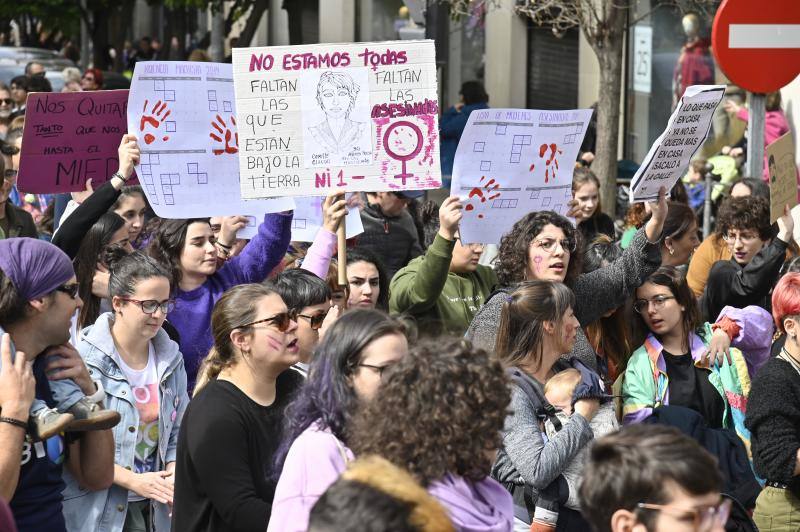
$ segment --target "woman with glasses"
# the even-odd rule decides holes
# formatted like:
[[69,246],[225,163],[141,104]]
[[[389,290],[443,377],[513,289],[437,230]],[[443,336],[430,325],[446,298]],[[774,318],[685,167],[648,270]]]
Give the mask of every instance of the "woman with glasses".
[[732,259],[717,261],[711,269],[700,304],[703,317],[707,320],[715,320],[725,305],[741,308],[750,305],[757,305],[769,312],[770,306],[770,291],[777,281],[782,266],[786,258],[786,252],[793,240],[794,221],[787,206],[783,215],[777,219],[777,233],[774,225],[770,224],[770,209],[768,200],[755,196],[731,199],[720,211],[717,226],[732,255]]
[[737,347],[746,345],[752,335],[769,329],[770,316],[758,307],[748,307],[742,310],[726,308],[726,312],[716,324],[702,323],[697,304],[684,276],[673,267],[661,267],[636,290],[634,309],[638,317],[637,324],[648,332],[644,344],[635,351],[628,362],[622,385],[623,419],[625,423],[639,422],[650,416],[655,408],[667,405],[686,407],[700,414],[709,428],[734,428],[744,442],[749,442],[749,433],[743,424],[750,384],[750,373],[742,352]]
[[[552,211],[541,211],[526,215],[502,238],[496,263],[496,272],[501,287],[478,312],[467,331],[466,337],[483,349],[490,350],[494,348],[503,303],[515,286],[522,281],[538,279],[562,282],[572,289],[576,297],[575,316],[583,327],[597,320],[609,311],[621,306],[632,293],[661,262],[660,243],[664,221],[667,215],[667,201],[662,187],[657,203],[651,203],[652,216],[645,226],[637,232],[631,244],[619,258],[606,267],[581,275],[580,252],[577,231],[568,219]],[[583,331],[579,327],[575,344],[569,354],[578,358],[593,370],[598,367],[596,356]]]
[[270,476],[271,466],[281,439],[286,406],[304,380],[298,373],[289,369],[298,359],[297,318],[269,283],[239,285],[228,290],[215,305],[211,318],[214,345],[203,365],[200,384],[186,411],[180,430],[176,460],[175,494],[172,529],[184,532],[217,531],[243,532],[254,531],[263,532],[270,517],[276,481]]
[[132,531],[168,530],[170,509],[172,502],[178,431],[188,402],[186,371],[178,347],[161,327],[169,311],[174,307],[169,272],[156,261],[137,251],[119,260],[111,272],[109,288],[113,310],[100,315],[96,322],[82,331],[77,347],[93,378],[102,385],[108,399],[108,407],[120,413],[123,421],[114,428],[115,453],[113,485],[106,490],[87,491],[69,474],[65,472],[64,512],[69,530],[78,531],[113,530]]
[[398,321],[377,310],[355,309],[341,316],[326,333],[316,350],[307,381],[287,410],[285,430],[280,448],[276,455],[274,476],[279,477],[268,532],[306,531],[311,507],[345,469],[353,455],[348,446],[352,419],[362,404],[371,400],[379,388],[384,371],[407,355],[408,349],[405,327]]
[[[148,253],[170,269],[176,292],[175,298],[178,304],[168,317],[179,333],[181,350],[186,362],[190,394],[193,389],[201,360],[206,356],[213,343],[212,335],[208,325],[214,304],[222,297],[223,293],[236,285],[262,282],[281,261],[289,245],[293,212],[266,214],[256,234],[238,256],[229,259],[220,267],[218,260],[218,249],[208,218],[162,220],[148,247]],[[246,217],[231,217],[239,220],[231,227],[233,235],[247,223]]]
[[754,380],[749,400],[746,423],[752,434],[753,463],[756,471],[767,483],[757,500],[754,515],[754,520],[762,532],[800,529],[800,338],[800,273],[785,274],[776,286],[772,298],[772,312],[777,327],[786,337],[785,343],[779,354],[767,362]]

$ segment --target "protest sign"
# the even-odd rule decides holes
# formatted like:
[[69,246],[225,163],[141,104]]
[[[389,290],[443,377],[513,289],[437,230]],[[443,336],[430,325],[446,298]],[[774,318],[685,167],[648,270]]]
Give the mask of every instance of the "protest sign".
[[794,142],[791,132],[785,134],[766,147],[766,154],[768,167],[770,194],[770,222],[773,223],[783,215],[785,204],[792,208],[798,204],[797,197],[798,186],[797,175],[797,170],[794,153]]
[[466,243],[499,244],[501,237],[523,216],[531,211],[551,210],[565,215],[572,195],[571,188],[574,165],[593,110],[548,111],[523,109],[488,109],[472,111],[457,148],[453,170],[452,193],[462,198],[464,210],[460,228],[460,239]]
[[668,192],[683,175],[692,157],[707,137],[714,111],[724,96],[725,85],[696,85],[687,87],[678,105],[669,119],[666,129],[652,146],[640,167],[632,179],[630,199],[631,203],[657,200],[659,188],[664,187]]
[[[322,206],[325,198],[321,197],[300,197],[294,198],[295,205],[294,214],[292,225],[292,241],[309,242],[313,241],[323,222]],[[346,238],[352,238],[364,232],[360,214],[359,208],[348,208],[348,213],[346,217]]]
[[127,90],[113,90],[75,93],[30,93],[27,99],[23,140],[18,177],[18,190],[27,193],[54,193],[84,190],[86,181],[90,178],[95,189],[110,178],[118,169],[118,148],[122,137],[126,131]]
[[246,238],[253,235],[264,213],[291,210],[295,205],[288,199],[268,199],[250,202],[243,201],[239,192],[239,162],[237,154],[239,147],[231,64],[151,61],[137,63],[132,80],[127,117],[127,129],[138,137],[141,156],[137,171],[149,202],[158,216],[165,218],[187,218],[244,214],[251,219],[247,229],[240,232],[239,237]]
[[236,48],[232,51],[240,140],[241,193],[245,199],[279,196],[304,196],[325,194],[336,189],[351,191],[376,191],[439,188],[440,181],[437,86],[434,41],[399,41],[395,42],[327,44],[284,47]]

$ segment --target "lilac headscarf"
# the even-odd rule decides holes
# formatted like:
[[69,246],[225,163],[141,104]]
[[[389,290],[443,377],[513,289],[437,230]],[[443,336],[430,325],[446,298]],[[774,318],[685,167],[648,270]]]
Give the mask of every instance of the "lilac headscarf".
[[61,249],[47,242],[31,238],[12,238],[0,240],[0,269],[11,281],[22,298],[27,301],[33,300],[48,294],[69,281],[75,275],[72,263],[69,258]]

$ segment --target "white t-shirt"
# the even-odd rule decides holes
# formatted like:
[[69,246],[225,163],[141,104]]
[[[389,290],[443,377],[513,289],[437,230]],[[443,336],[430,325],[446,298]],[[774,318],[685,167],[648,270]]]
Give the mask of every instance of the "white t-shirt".
[[[138,473],[152,472],[156,470],[156,453],[158,448],[159,434],[159,384],[154,349],[150,342],[147,366],[141,370],[136,370],[129,367],[119,355],[118,359],[120,367],[130,385],[139,415],[139,422],[133,472]],[[129,500],[144,500],[144,498],[129,492]]]

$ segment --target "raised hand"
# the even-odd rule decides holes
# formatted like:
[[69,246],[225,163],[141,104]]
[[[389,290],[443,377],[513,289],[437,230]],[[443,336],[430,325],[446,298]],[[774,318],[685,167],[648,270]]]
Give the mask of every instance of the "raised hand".
[[645,231],[648,241],[653,242],[659,241],[662,235],[663,227],[668,211],[668,206],[666,196],[666,188],[662,186],[659,190],[658,198],[656,202],[648,202],[651,210],[651,217],[645,227]]
[[127,134],[122,137],[118,150],[119,162],[119,172],[126,180],[132,175],[135,164],[138,164],[140,156],[140,151],[136,136],[131,134]]
[[341,220],[347,215],[347,203],[344,197],[344,192],[338,191],[327,196],[324,201],[322,208],[323,214],[323,227],[328,231],[332,233],[336,233]]
[[450,196],[444,200],[439,210],[439,215],[440,225],[439,234],[444,238],[448,240],[454,240],[456,232],[458,231],[459,225],[463,215],[463,206],[460,200],[457,196]]

